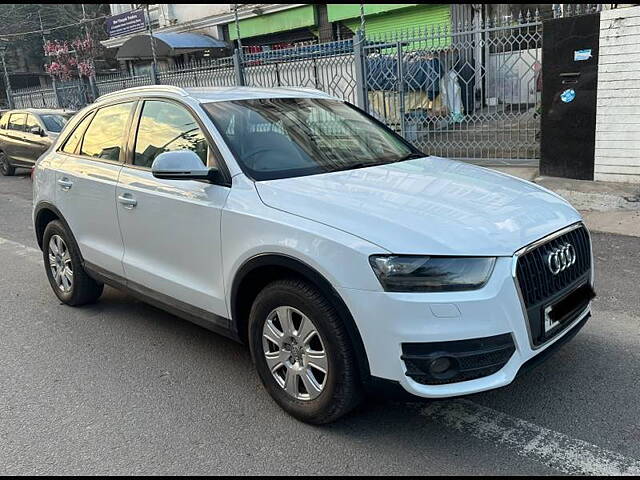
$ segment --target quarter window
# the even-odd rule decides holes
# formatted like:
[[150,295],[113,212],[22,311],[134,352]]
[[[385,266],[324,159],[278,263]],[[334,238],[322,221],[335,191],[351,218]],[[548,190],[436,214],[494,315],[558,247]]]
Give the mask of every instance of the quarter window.
[[26,119],[26,114],[11,114],[9,121],[9,130],[20,131],[24,131],[24,127]]
[[160,154],[164,152],[180,150],[192,150],[198,155],[205,166],[207,162],[208,146],[202,131],[191,114],[184,108],[169,102],[150,100],[145,102],[139,124],[135,146],[133,164],[142,167],[151,168],[154,159]]
[[108,160],[115,161],[119,160],[124,140],[126,126],[133,103],[129,102],[105,107],[98,110],[86,131],[84,135],[80,151],[82,155]]
[[73,132],[68,138],[65,143],[62,149],[63,152],[72,154],[76,153],[79,144],[82,138],[82,136],[87,126],[90,122],[93,115],[89,114],[77,125]]

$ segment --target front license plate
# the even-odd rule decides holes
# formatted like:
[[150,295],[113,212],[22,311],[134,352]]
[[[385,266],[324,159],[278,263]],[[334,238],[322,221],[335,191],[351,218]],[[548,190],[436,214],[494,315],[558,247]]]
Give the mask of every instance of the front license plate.
[[561,325],[576,318],[576,316],[585,309],[591,300],[595,297],[595,293],[590,285],[583,284],[564,297],[560,300],[552,304],[545,307],[543,312],[544,322],[544,333],[547,334]]
[[553,319],[551,313],[554,306],[547,306],[544,310],[544,328],[545,334],[556,328],[562,322]]

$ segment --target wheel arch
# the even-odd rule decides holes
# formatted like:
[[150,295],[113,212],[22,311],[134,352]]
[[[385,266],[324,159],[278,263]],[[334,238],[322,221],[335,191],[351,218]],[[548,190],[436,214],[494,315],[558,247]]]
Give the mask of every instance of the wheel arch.
[[[43,245],[43,238],[46,227],[51,221],[58,220],[62,223],[76,245],[77,248],[77,242],[66,220],[59,210],[52,204],[48,202],[39,202],[35,209],[34,216],[34,228],[38,245],[42,251]],[[78,247],[78,252],[80,251]]]
[[248,338],[248,318],[250,309],[257,294],[269,283],[275,280],[292,276],[304,279],[316,286],[331,303],[337,311],[344,324],[355,351],[361,380],[365,383],[370,377],[370,371],[368,359],[362,339],[355,322],[345,302],[327,279],[315,269],[296,258],[287,255],[275,253],[257,255],[245,261],[238,269],[233,280],[231,290],[231,309],[232,327],[242,341],[246,342]]

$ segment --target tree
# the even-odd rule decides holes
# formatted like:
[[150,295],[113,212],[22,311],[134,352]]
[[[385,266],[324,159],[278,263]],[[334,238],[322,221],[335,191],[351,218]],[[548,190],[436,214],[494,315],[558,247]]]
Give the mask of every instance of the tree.
[[[109,57],[108,52],[101,46],[100,41],[107,38],[102,17],[110,13],[108,4],[84,4],[84,13],[82,4],[0,4],[0,39],[8,43],[8,55],[10,70],[17,71],[20,62],[31,66],[28,70],[36,70],[43,71],[46,63],[50,63],[45,57],[44,44],[47,40],[61,42],[72,42],[78,39],[85,40],[89,37],[91,45],[91,54],[94,60],[103,57]],[[83,19],[90,19],[101,18],[100,20],[83,22]],[[45,31],[43,36],[40,21]],[[21,58],[17,58],[17,51]]]

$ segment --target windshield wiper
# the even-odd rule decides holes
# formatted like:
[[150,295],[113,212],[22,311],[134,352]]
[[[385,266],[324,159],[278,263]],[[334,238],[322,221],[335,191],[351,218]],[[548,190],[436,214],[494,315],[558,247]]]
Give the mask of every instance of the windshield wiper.
[[360,162],[356,163],[350,164],[342,168],[338,170],[347,170],[363,168],[382,165],[387,163],[389,162]]
[[409,154],[396,160],[386,160],[374,162],[359,162],[350,164],[338,169],[342,171],[345,170],[357,169],[382,165],[399,162],[412,159],[418,159],[426,157],[427,155],[413,152]]
[[412,152],[405,156],[400,158],[401,159],[396,160],[396,162],[404,161],[414,159],[420,159],[429,156],[421,153]]

